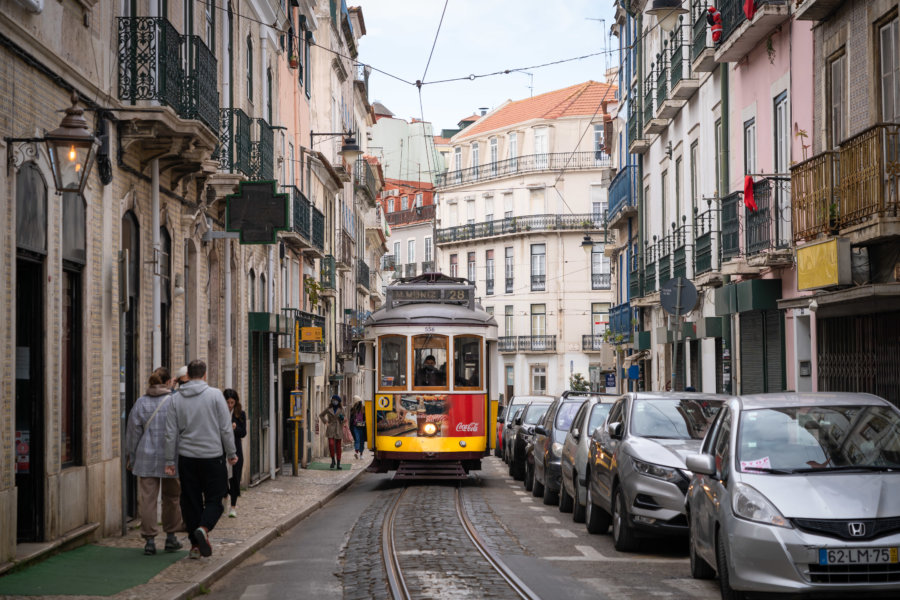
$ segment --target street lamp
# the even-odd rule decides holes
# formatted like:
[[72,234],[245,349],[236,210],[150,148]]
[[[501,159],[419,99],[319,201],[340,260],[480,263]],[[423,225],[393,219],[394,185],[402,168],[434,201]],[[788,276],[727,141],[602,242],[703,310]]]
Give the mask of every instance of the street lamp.
[[581,247],[585,252],[585,253],[589,258],[591,255],[594,242],[592,240],[589,234],[586,233],[583,238],[581,243]]
[[345,132],[310,132],[311,144],[312,147],[312,139],[316,136],[344,136],[343,142],[339,153],[346,162],[352,164],[363,154],[358,145],[352,132],[349,131]]
[[688,11],[682,7],[682,0],[653,0],[651,7],[645,10],[647,14],[656,16],[659,24],[662,29],[667,32],[671,32],[677,23],[679,15],[686,14]]
[[68,192],[81,193],[85,186],[95,157],[97,144],[83,116],[83,109],[77,107],[78,95],[72,92],[72,106],[66,109],[64,118],[58,128],[46,134],[44,138],[56,187],[59,193]]

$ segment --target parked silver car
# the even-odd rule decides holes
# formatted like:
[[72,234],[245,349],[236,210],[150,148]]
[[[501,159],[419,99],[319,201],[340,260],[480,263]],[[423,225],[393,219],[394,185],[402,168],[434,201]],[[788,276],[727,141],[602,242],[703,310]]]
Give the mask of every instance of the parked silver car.
[[690,537],[691,572],[695,578],[709,578],[718,572],[723,599],[743,599],[748,591],[792,593],[836,593],[860,597],[882,592],[898,597],[900,585],[900,410],[875,395],[843,393],[783,393],[745,396],[727,400],[703,443],[700,454],[687,457],[687,465],[694,473],[687,497]]
[[675,392],[639,392],[626,394],[617,399],[606,419],[606,425],[595,430],[590,446],[586,519],[588,531],[605,532],[612,521],[614,547],[620,551],[635,551],[642,535],[687,534],[687,525],[684,514],[684,500],[691,474],[686,471],[684,457],[698,451],[706,431],[726,397],[710,394]]
[[534,400],[545,400],[549,402],[553,400],[553,396],[537,395],[513,396],[508,406],[503,419],[497,419],[502,429],[501,439],[502,455],[503,460],[508,464],[511,460],[515,438],[514,423],[514,418],[518,410],[525,407],[528,403]]
[[576,414],[564,441],[561,453],[561,461],[562,481],[560,495],[560,510],[564,512],[572,510],[574,522],[585,522],[586,492],[586,474],[590,439],[597,427],[603,424],[617,395],[591,395]]

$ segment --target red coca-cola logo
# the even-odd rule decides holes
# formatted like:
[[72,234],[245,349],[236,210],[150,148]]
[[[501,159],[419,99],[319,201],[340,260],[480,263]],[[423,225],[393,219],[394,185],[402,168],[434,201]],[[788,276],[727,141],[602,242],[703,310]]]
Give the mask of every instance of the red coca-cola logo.
[[469,432],[474,433],[478,432],[478,422],[471,422],[469,423],[458,423],[456,426],[456,432]]

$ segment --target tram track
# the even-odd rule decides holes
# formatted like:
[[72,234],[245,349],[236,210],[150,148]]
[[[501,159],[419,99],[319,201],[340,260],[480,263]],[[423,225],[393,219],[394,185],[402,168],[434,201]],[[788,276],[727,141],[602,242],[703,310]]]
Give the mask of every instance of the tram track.
[[[493,574],[498,575],[515,597],[527,600],[538,600],[539,596],[528,587],[484,542],[467,514],[463,499],[463,490],[461,485],[457,485],[454,491],[455,510],[458,522],[471,545],[481,558],[480,563],[489,567]],[[395,523],[402,504],[410,488],[406,487],[396,497],[386,513],[382,528],[382,552],[389,591],[394,600],[408,600],[421,594],[411,593],[404,569],[400,562],[401,552],[398,548]]]

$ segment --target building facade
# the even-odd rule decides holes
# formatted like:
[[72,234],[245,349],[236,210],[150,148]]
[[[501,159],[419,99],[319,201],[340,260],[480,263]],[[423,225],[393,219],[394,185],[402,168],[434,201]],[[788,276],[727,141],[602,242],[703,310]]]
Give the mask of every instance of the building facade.
[[[483,306],[502,324],[493,388],[507,399],[514,394],[557,394],[568,388],[570,376],[577,373],[594,382],[595,389],[606,390],[607,375],[615,366],[601,359],[603,349],[608,347],[606,329],[611,302],[609,262],[604,253],[604,225],[612,170],[604,139],[606,114],[615,102],[614,86],[591,81],[524,100],[505,103],[451,137],[452,157],[448,172],[438,176],[436,242],[441,273],[473,281]],[[583,249],[585,235],[594,243]]]

